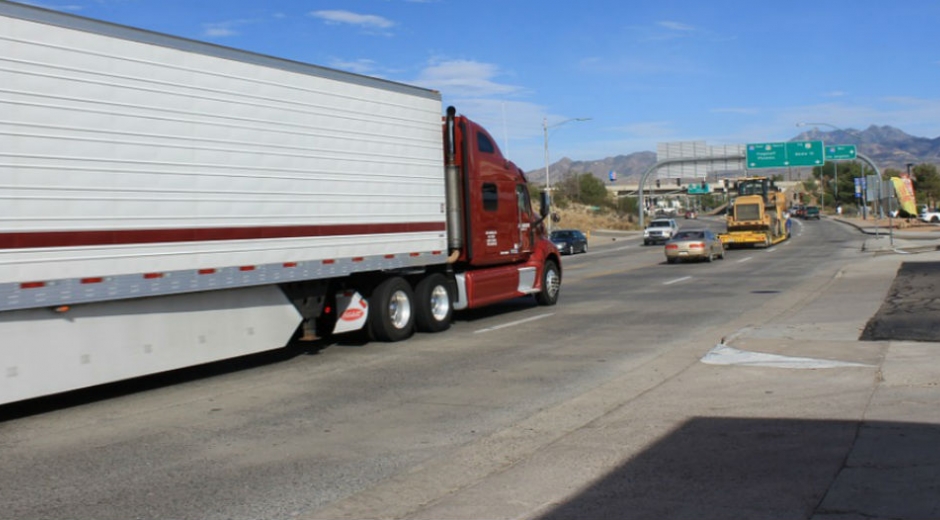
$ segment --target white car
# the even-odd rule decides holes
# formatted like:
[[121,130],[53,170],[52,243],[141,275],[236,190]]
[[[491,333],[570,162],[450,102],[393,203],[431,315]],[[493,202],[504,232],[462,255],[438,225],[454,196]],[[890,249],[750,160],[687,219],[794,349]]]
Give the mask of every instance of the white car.
[[649,245],[655,243],[664,243],[671,239],[678,231],[679,227],[675,220],[670,218],[658,218],[651,221],[644,231],[644,245]]
[[925,207],[918,217],[921,221],[929,223],[940,223],[940,211],[935,210],[933,211],[928,211]]

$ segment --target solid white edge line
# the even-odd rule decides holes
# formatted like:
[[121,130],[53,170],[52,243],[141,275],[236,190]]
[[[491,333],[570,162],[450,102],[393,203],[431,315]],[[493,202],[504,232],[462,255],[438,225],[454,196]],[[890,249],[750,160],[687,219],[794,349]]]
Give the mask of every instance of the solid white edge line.
[[738,263],[741,263],[746,262],[752,260],[753,257],[746,257],[744,258],[740,259],[736,262]]

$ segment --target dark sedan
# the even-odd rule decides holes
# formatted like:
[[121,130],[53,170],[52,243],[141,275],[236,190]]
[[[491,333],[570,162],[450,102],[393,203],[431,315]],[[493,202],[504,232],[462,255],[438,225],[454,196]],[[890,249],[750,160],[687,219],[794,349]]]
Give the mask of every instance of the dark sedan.
[[550,239],[562,254],[573,254],[578,252],[585,253],[588,251],[587,237],[581,231],[574,229],[564,229],[551,231]]

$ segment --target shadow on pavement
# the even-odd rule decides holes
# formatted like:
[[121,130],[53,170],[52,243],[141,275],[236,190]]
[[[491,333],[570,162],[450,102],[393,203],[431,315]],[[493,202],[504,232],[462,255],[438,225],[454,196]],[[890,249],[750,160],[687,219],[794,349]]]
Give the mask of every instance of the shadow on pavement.
[[541,520],[662,519],[716,520],[737,519],[876,518],[935,519],[940,517],[940,426],[914,423],[718,418],[696,418],[687,422],[634,459],[611,472],[571,500],[542,516]]

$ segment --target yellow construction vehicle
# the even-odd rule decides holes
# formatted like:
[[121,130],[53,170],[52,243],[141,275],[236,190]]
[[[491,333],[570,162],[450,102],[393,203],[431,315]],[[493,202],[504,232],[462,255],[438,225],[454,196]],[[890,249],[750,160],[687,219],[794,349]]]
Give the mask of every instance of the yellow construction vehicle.
[[745,177],[732,182],[732,192],[736,194],[728,207],[727,220],[727,232],[718,236],[726,247],[748,246],[767,247],[779,243],[789,238],[790,232],[789,217],[785,209],[786,205],[786,195],[777,189],[772,180],[765,177]]

